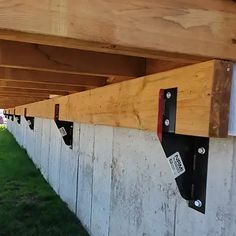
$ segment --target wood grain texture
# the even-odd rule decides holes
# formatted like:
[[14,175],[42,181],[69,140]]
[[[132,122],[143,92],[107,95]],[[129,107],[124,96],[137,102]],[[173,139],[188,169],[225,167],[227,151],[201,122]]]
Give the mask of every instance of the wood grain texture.
[[21,89],[40,90],[46,90],[55,92],[59,92],[59,95],[61,91],[74,93],[75,92],[80,92],[85,90],[88,89],[87,87],[83,86],[79,86],[63,84],[53,84],[45,83],[29,82],[9,81],[1,80],[0,78],[0,88],[10,88]]
[[10,98],[15,97],[22,98],[20,97],[27,98],[36,98],[42,100],[50,98],[50,96],[46,94],[36,93],[37,92],[33,93],[27,93],[19,91],[18,93],[18,91],[14,92],[9,92],[11,93],[4,91],[0,91],[0,97]]
[[212,96],[210,116],[209,131],[210,136],[213,137],[225,137],[228,135],[228,131],[229,119],[230,108],[229,103],[230,105],[231,86],[233,71],[233,63],[224,61],[216,61],[215,64],[214,77],[212,91]]
[[3,39],[7,39],[63,46],[89,50],[135,55],[166,59],[175,57],[176,60],[184,61],[185,58],[192,58],[196,61],[191,55],[236,60],[236,30],[235,26],[236,20],[236,13],[235,2],[230,0],[198,0],[194,1],[184,0],[152,0],[148,1],[144,0],[117,1],[97,0],[90,1],[74,0],[48,1],[50,0],[34,1],[13,0],[11,1],[1,1],[0,20],[1,31],[0,36]]
[[[70,121],[132,128],[155,131],[157,124],[158,100],[158,96],[160,89],[178,87],[177,103],[176,126],[176,133],[183,134],[209,137],[208,136],[212,135],[210,121],[210,116],[215,98],[215,72],[218,65],[218,61],[210,61],[168,71],[131,80],[74,94],[31,104],[29,104],[15,109],[21,111],[27,106],[27,112],[32,116],[54,119],[54,110],[55,104],[60,104],[60,119]],[[215,130],[224,130],[220,132],[215,132],[214,136],[222,137],[227,133],[225,123],[227,120],[223,122],[219,121]],[[219,94],[225,87],[222,83],[218,83],[217,88]],[[215,106],[216,112],[222,107]],[[217,99],[221,98],[225,100],[225,98],[217,96]],[[224,106],[229,106],[226,101]],[[219,100],[216,101],[220,104]]]
[[0,66],[5,67],[10,67],[32,69],[37,70],[58,72],[88,75],[111,76],[129,76],[136,77],[145,75],[146,63],[145,58],[111,54],[95,52],[59,47],[27,43],[11,41],[0,40],[0,49],[1,53],[0,62]]
[[194,64],[190,62],[189,63],[185,62],[168,61],[163,60],[151,59],[147,59],[146,64],[146,74],[152,74],[162,72],[169,70],[178,68],[189,65]]
[[3,109],[10,107],[12,107],[19,106],[24,104],[31,103],[39,101],[43,100],[41,99],[43,98],[34,98],[30,97],[32,98],[23,97],[25,98],[13,97],[7,98],[9,97],[4,97],[0,96],[0,107]]
[[4,87],[0,88],[0,92],[4,92],[14,94],[20,93],[27,94],[36,94],[34,93],[45,95],[66,95],[70,94],[70,92],[64,91],[55,90],[39,89],[22,88]]
[[27,69],[12,68],[0,67],[0,80],[11,81],[33,82],[47,84],[47,83],[51,84],[72,85],[85,86],[89,88],[99,87],[100,86],[104,86],[106,83],[106,77],[102,77],[85,75],[73,74],[44,71],[31,70]]

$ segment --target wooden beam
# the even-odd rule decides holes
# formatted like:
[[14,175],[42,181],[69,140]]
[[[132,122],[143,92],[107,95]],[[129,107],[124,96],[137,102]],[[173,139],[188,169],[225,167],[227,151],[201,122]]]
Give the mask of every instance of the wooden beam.
[[146,73],[147,75],[150,74],[162,72],[169,70],[178,68],[192,64],[194,63],[190,63],[184,62],[184,63],[173,61],[158,60],[154,59],[147,59],[146,64]]
[[58,47],[26,43],[1,40],[0,45],[1,56],[0,59],[0,66],[5,67],[21,68],[39,70],[45,71],[74,73],[86,75],[113,76],[130,76],[135,77],[145,75],[146,63],[144,58],[120,55],[78,50],[79,49],[73,49]]
[[25,98],[13,97],[7,98],[9,97],[0,97],[0,108],[3,109],[8,107],[12,107],[19,106],[24,104],[31,103],[43,100],[42,98]]
[[38,99],[42,100],[50,98],[50,95],[38,93],[34,92],[36,93],[31,93],[19,92],[15,91],[17,92],[9,92],[11,93],[4,91],[0,91],[0,97],[10,98],[15,97],[22,98],[20,97],[25,98],[40,98]]
[[88,50],[99,51],[166,59],[173,58],[181,60],[191,58],[196,61],[196,58],[189,55],[228,59],[236,60],[236,49],[235,45],[236,37],[236,12],[235,1],[217,0],[198,0],[194,1],[184,0],[176,0],[168,1],[164,0],[154,1],[139,0],[119,1],[93,0],[95,1],[71,0],[56,1],[54,2],[45,0],[30,2],[22,0],[14,0],[10,3],[6,2],[1,2],[0,19],[0,24],[1,28],[0,37],[4,39],[63,46]]
[[15,81],[31,82],[57,84],[67,85],[65,84],[72,85],[85,86],[91,88],[102,86],[106,85],[106,77],[91,76],[85,75],[72,74],[64,73],[60,73],[44,71],[29,70],[25,69],[13,68],[8,68],[0,67],[0,79],[3,80],[10,81],[8,80]]
[[0,93],[2,92],[11,93],[18,94],[16,93],[23,94],[36,94],[34,93],[45,95],[52,95],[50,94],[59,95],[66,95],[70,94],[70,92],[64,91],[55,90],[51,90],[33,89],[21,88],[3,87],[5,88],[0,88]]
[[45,83],[47,84],[42,83],[28,82],[9,81],[1,80],[0,78],[0,88],[13,88],[17,89],[19,88],[35,90],[40,90],[57,91],[71,92],[71,93],[84,91],[85,90],[89,88],[82,86],[81,86],[57,84],[51,84]]
[[229,99],[232,74],[232,63],[223,61],[210,61],[202,63],[139,78],[99,88],[49,100],[26,105],[15,108],[18,115],[23,115],[24,108],[27,108],[27,115],[32,116],[53,119],[55,104],[60,104],[60,120],[116,126],[156,131],[157,123],[158,101],[158,94],[161,89],[178,87],[177,100],[176,129],[176,133],[181,134],[201,136],[226,137],[228,132]]
[[[172,61],[153,59],[147,58],[146,61],[146,75],[162,72],[170,70],[193,64],[193,62],[189,61],[190,62],[185,61],[185,62]],[[120,82],[128,80],[133,79],[133,77],[121,76],[112,76],[107,79],[107,84],[111,84]]]
[[[52,72],[44,71],[30,70],[26,69],[14,68],[0,67],[0,86],[8,87],[19,87],[43,89],[48,89],[68,91],[81,91],[81,88],[84,88],[84,90],[98,87],[103,86],[107,84],[111,84],[132,79],[134,77],[120,76],[113,76],[108,78],[100,76],[94,76],[74,74]],[[177,68],[182,66],[186,64],[180,63],[167,61],[163,61],[154,59],[147,59],[146,64],[146,74],[151,74],[176,68]]]

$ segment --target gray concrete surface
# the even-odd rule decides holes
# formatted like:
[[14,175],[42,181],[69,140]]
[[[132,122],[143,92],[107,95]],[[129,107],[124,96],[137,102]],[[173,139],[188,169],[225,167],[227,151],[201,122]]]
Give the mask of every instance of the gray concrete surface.
[[56,126],[53,121],[39,118],[35,119],[35,130],[31,132],[23,117],[20,126],[16,122],[8,121],[8,130],[13,133],[19,143],[25,147],[34,162],[54,189],[67,204],[70,209],[76,214],[91,235],[98,236],[168,236],[193,236],[205,235],[236,236],[236,143],[235,138],[221,139],[211,139],[208,171],[207,204],[205,216],[187,207],[187,203],[180,196],[160,144],[154,133],[128,129],[80,124],[75,124],[73,150],[69,149],[64,143]]

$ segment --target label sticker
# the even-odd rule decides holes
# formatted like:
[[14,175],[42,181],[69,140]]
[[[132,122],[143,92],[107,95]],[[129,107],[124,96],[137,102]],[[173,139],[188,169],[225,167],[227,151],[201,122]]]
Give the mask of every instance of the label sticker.
[[67,135],[67,133],[64,127],[61,127],[59,130],[62,136],[63,137]]
[[179,153],[180,152],[177,152],[175,153],[169,157],[167,158],[173,174],[174,176],[174,178],[176,178],[181,175],[185,172],[185,168],[183,162]]

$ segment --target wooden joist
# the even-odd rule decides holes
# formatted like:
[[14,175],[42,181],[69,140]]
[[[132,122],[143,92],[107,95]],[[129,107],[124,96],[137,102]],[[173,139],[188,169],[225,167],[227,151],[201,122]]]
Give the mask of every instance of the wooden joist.
[[229,59],[236,60],[236,12],[235,1],[231,0],[197,0],[193,1],[185,0],[174,0],[170,1],[162,0],[156,1],[136,0],[124,1],[126,0],[116,1],[96,0],[92,1],[74,0],[50,1],[46,0],[38,1],[13,0],[11,1],[2,1],[0,11],[0,38],[10,40],[14,40],[75,48],[89,50],[140,56],[183,61],[190,60],[194,62],[199,61],[199,56],[217,58]]
[[115,84],[62,97],[47,100],[17,107],[15,109],[17,115],[24,115],[24,109],[27,108],[27,115],[29,116],[53,119],[55,104],[60,104],[60,120],[125,127],[155,131],[157,126],[158,100],[158,96],[160,89],[172,88],[178,87],[177,102],[176,133],[189,135],[219,137],[225,137],[228,133],[228,122],[229,108],[230,90],[232,74],[232,63],[223,61],[216,61],[214,60],[185,67],[161,73],[151,75]]
[[[0,91],[0,97],[11,98],[13,97],[22,98],[20,97],[25,98],[36,98],[40,100],[42,100],[50,98],[50,95],[38,93],[37,94],[37,90],[34,94],[33,92],[29,93],[14,91],[16,92],[9,92],[11,93],[4,91]],[[1,98],[0,100],[0,107],[1,105]]]
[[145,75],[146,66],[146,62],[145,58],[136,57],[103,53],[79,50],[60,47],[41,45],[19,42],[0,40],[0,49],[1,53],[0,62],[0,67],[7,67],[29,69],[57,72],[70,73],[85,75],[112,76],[128,76],[135,77]]
[[104,86],[106,83],[107,78],[106,77],[102,77],[85,75],[62,73],[53,72],[45,71],[41,71],[25,69],[13,68],[0,67],[0,79],[5,81],[32,82],[48,84],[59,84],[66,85],[85,86],[89,88],[99,87],[100,86]]
[[[3,93],[14,94],[32,94],[32,97],[34,94],[51,95],[51,94],[58,95],[66,95],[70,94],[70,92],[57,90],[38,89],[23,88],[5,87],[0,87],[0,93],[5,92]],[[83,92],[83,89],[82,90]]]
[[42,83],[32,82],[26,82],[10,81],[0,80],[0,88],[10,88],[21,89],[40,90],[46,90],[50,91],[59,92],[61,91],[74,93],[75,92],[79,92],[83,91],[87,89],[87,87],[83,86],[70,85],[64,84],[53,84],[45,83],[47,84]]
[[43,100],[43,99],[41,96],[40,98],[34,97],[35,98],[29,97],[20,97],[16,96],[6,97],[0,95],[0,107],[4,109],[5,108],[18,106],[29,103],[31,103]]

